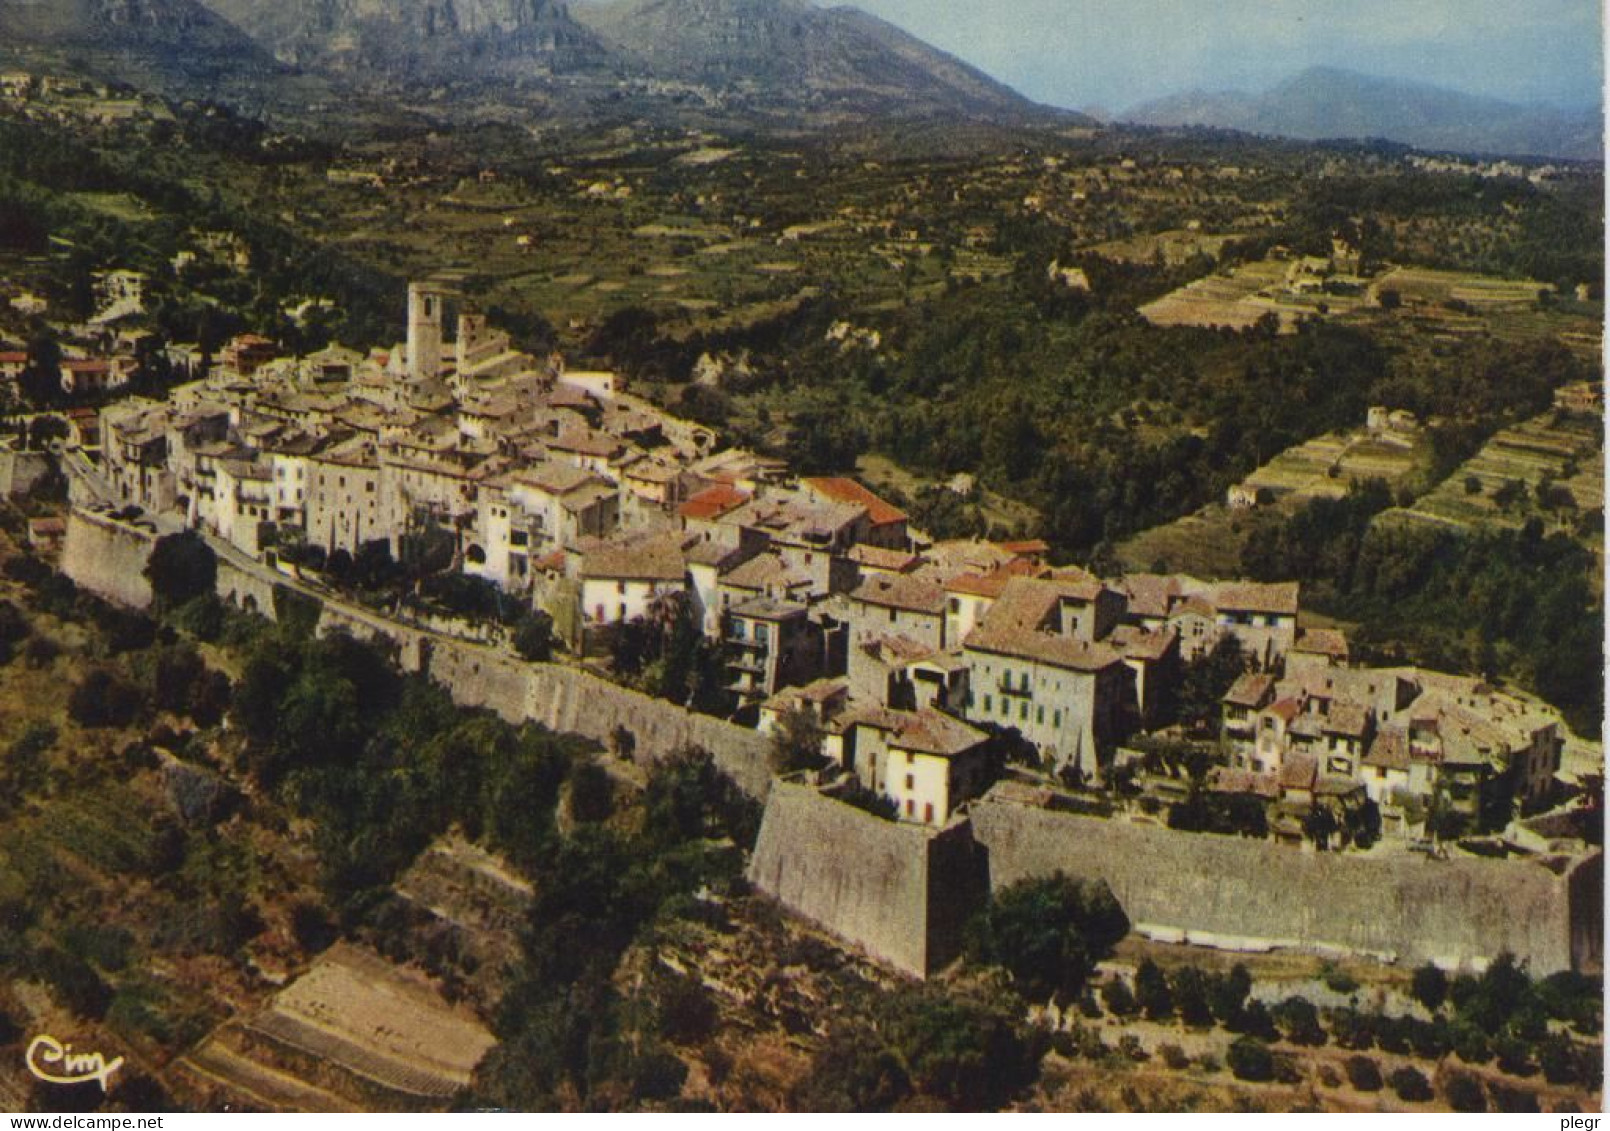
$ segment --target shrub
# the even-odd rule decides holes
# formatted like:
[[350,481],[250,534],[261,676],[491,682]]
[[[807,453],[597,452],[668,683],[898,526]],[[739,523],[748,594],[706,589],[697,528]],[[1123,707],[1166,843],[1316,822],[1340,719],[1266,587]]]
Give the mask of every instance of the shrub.
[[1314,1005],[1304,998],[1298,996],[1287,999],[1279,1004],[1273,1013],[1287,1040],[1294,1044],[1315,1047],[1323,1045],[1326,1041],[1326,1034],[1320,1023],[1318,1011]]
[[1406,1102],[1421,1103],[1428,1101],[1433,1097],[1433,1092],[1425,1076],[1417,1069],[1406,1066],[1393,1071],[1388,1081],[1398,1098]]
[[577,822],[594,823],[606,821],[613,812],[614,798],[614,784],[606,769],[594,762],[584,762],[575,766],[570,775],[570,813]]
[[293,935],[298,945],[305,953],[316,954],[328,949],[339,938],[339,933],[329,915],[321,907],[305,901],[300,901],[291,908],[291,926]]
[[1176,1071],[1186,1069],[1190,1063],[1190,1059],[1178,1045],[1171,1043],[1165,1043],[1159,1047],[1159,1054],[1166,1066]]
[[666,980],[659,992],[657,1002],[660,1034],[675,1044],[695,1045],[705,1041],[718,1023],[719,1015],[713,998],[702,982],[685,975],[674,975]]
[[1166,975],[1152,960],[1146,959],[1139,967],[1136,978],[1136,998],[1147,1019],[1156,1021],[1172,1018],[1174,1011],[1173,1000]]
[[1489,1081],[1488,1090],[1494,1107],[1497,1111],[1505,1113],[1538,1113],[1540,1109],[1537,1093],[1528,1089],[1515,1087],[1496,1081]]
[[52,948],[37,952],[34,961],[36,975],[49,986],[56,999],[75,1015],[83,1019],[98,1020],[103,1017],[112,999],[112,991],[87,962],[76,955]]
[[1452,1027],[1450,1033],[1452,1048],[1462,1061],[1472,1064],[1484,1064],[1491,1060],[1493,1055],[1490,1043],[1485,1033],[1473,1024],[1465,1021],[1458,1021]]
[[1479,1080],[1469,1073],[1455,1072],[1449,1076],[1443,1088],[1450,1107],[1456,1112],[1467,1113],[1477,1113],[1486,1112],[1487,1106],[1484,1091]]
[[1525,1076],[1534,1073],[1536,1069],[1532,1062],[1532,1051],[1530,1043],[1518,1035],[1506,1032],[1493,1042],[1499,1068],[1512,1075]]
[[1363,1092],[1374,1092],[1380,1090],[1383,1085],[1382,1075],[1376,1062],[1373,1058],[1361,1055],[1353,1055],[1346,1060],[1346,1070],[1349,1083],[1356,1089]]
[[1416,1001],[1432,1012],[1438,1011],[1447,998],[1449,986],[1446,974],[1434,964],[1428,963],[1414,970],[1412,981],[1412,993]]
[[1326,986],[1334,992],[1345,995],[1355,993],[1359,988],[1359,982],[1345,971],[1333,968],[1327,968],[1323,974],[1323,979]]
[[1134,994],[1123,980],[1115,978],[1102,985],[1101,998],[1109,1012],[1120,1018],[1132,1017],[1139,1009]]
[[143,705],[143,697],[139,689],[108,669],[98,667],[90,670],[74,688],[69,697],[68,708],[70,716],[81,725],[88,728],[118,727],[127,725],[134,720]]
[[1195,1028],[1212,1027],[1213,1017],[1209,1003],[1206,979],[1201,971],[1191,965],[1176,969],[1170,981],[1170,986],[1181,1021],[1188,1026]]
[[1274,1080],[1275,1074],[1275,1060],[1268,1047],[1263,1041],[1247,1036],[1236,1038],[1229,1048],[1227,1056],[1228,1065],[1237,1079],[1258,1082]]

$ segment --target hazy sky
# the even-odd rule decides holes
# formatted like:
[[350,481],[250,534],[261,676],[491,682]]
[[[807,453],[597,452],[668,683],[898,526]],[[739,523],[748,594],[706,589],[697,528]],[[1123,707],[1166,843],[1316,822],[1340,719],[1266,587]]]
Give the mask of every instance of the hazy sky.
[[1429,83],[1510,100],[1589,105],[1601,98],[1604,61],[1598,0],[847,0],[966,60],[1038,101],[1075,108],[1098,105],[1113,112],[1161,95],[1196,89],[1264,89],[1308,66],[1323,64]]

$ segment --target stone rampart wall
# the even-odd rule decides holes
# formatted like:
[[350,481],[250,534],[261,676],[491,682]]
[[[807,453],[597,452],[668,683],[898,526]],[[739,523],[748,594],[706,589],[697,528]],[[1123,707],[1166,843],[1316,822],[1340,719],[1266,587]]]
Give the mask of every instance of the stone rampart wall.
[[1059,871],[1075,877],[1107,882],[1137,929],[1154,937],[1245,950],[1284,948],[1363,955],[1414,964],[1432,961],[1448,967],[1484,965],[1505,949],[1529,961],[1535,973],[1597,965],[1602,944],[1585,921],[1598,913],[1599,859],[1589,858],[1563,874],[1532,860],[1430,859],[1417,855],[1354,855],[1315,853],[1239,838],[1177,832],[1159,827],[1059,813],[987,798],[972,806],[973,834],[986,851],[992,886]]

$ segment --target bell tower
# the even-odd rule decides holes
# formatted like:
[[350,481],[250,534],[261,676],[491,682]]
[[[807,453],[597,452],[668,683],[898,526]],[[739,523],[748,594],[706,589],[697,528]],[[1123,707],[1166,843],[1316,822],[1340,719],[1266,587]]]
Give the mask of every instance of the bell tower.
[[409,289],[407,348],[408,377],[415,382],[431,380],[439,376],[442,366],[444,306],[443,291],[423,283],[411,283]]

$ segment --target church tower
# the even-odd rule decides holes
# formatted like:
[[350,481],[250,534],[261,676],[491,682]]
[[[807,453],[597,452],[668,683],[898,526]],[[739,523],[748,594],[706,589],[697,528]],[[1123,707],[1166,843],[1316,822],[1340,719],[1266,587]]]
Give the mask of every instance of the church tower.
[[441,291],[421,283],[411,283],[409,289],[407,351],[409,380],[417,382],[435,379],[441,373],[443,345],[444,296]]

